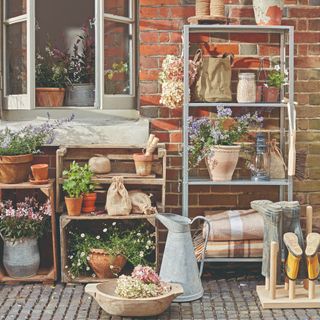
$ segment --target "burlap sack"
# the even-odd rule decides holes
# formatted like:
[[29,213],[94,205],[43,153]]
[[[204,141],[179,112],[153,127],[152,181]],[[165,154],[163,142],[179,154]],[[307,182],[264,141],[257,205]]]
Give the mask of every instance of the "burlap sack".
[[278,148],[276,139],[273,139],[269,144],[268,151],[270,162],[270,178],[273,179],[284,179],[286,175],[286,165],[284,161],[283,157],[279,148]]
[[123,177],[117,176],[112,178],[112,182],[108,190],[107,195],[106,205],[105,209],[106,209],[108,214],[114,216],[116,216],[129,215],[131,211],[132,207],[131,201],[128,192],[125,187],[123,183]]
[[131,200],[132,206],[132,211],[130,211],[134,214],[145,214],[147,215],[156,213],[156,208],[152,206],[150,198],[147,194],[140,190],[133,190],[129,191],[129,196]]
[[225,54],[221,57],[203,57],[202,49],[199,49],[194,57],[194,61],[197,63],[198,67],[197,77],[195,82],[192,87],[192,100],[202,102],[228,102],[232,101],[231,84],[231,68],[233,57],[233,55],[229,55]]
[[110,161],[107,156],[101,155],[102,154],[97,154],[90,158],[88,162],[89,167],[93,173],[100,174],[106,174],[110,172],[111,170],[111,166]]

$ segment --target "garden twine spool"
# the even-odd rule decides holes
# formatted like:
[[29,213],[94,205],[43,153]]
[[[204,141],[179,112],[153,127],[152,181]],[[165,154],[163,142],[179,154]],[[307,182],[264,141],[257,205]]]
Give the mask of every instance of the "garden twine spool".
[[210,7],[210,15],[213,16],[225,16],[225,7],[224,0],[211,0]]
[[210,0],[196,0],[196,16],[199,16],[210,15]]

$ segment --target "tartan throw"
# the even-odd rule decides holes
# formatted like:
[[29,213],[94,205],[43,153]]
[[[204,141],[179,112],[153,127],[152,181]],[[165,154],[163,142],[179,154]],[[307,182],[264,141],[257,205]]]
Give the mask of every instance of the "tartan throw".
[[[232,240],[236,241],[241,240],[259,240],[263,239],[264,229],[264,224],[263,217],[259,213],[252,209],[248,210],[239,210],[217,211],[205,211],[205,217],[209,220],[210,224],[210,228],[209,241],[228,241]],[[204,224],[203,231],[203,237],[205,237],[207,230],[207,226],[208,225]]]
[[[258,258],[262,257],[263,251],[263,240],[242,240],[240,241],[208,241],[207,248],[205,256],[207,258]],[[203,243],[198,245],[195,249],[195,253],[198,260],[200,260],[201,253],[203,249]]]

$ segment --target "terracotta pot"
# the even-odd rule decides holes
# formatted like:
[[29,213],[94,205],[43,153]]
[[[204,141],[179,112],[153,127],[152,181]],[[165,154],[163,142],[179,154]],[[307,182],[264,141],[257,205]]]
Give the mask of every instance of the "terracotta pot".
[[253,6],[254,10],[255,18],[257,25],[281,25],[282,14],[284,5],[284,0],[253,0]]
[[211,153],[206,159],[206,163],[209,173],[211,180],[216,181],[226,181],[231,180],[237,164],[241,147],[239,144],[235,146],[215,146],[211,148]]
[[2,183],[11,184],[24,182],[28,180],[29,175],[30,171],[30,167],[33,159],[33,154],[26,154],[28,155],[6,156],[0,156],[0,182]]
[[35,181],[41,181],[48,180],[48,164],[34,164],[36,165],[32,165],[31,168],[32,174]]
[[81,212],[83,198],[82,196],[78,198],[71,198],[65,197],[65,201],[67,209],[68,215],[73,216],[78,216],[82,213]]
[[136,173],[141,176],[146,176],[151,174],[152,168],[153,155],[137,154],[133,154],[133,159],[135,163]]
[[97,194],[95,192],[91,193],[84,194],[83,198],[82,211],[82,212],[86,213],[90,213],[95,211],[96,210],[95,203],[97,198]]
[[113,256],[108,254],[102,249],[92,249],[89,255],[89,259],[88,263],[99,279],[112,278],[116,277],[121,271],[125,265],[127,261],[125,257],[121,255]]
[[256,88],[256,102],[258,103],[262,101],[263,90],[263,86],[259,85],[257,85]]
[[36,105],[40,107],[59,107],[63,105],[64,98],[65,94],[65,89],[63,88],[36,88]]
[[274,103],[279,102],[279,97],[280,89],[275,87],[263,87],[263,101],[265,102]]

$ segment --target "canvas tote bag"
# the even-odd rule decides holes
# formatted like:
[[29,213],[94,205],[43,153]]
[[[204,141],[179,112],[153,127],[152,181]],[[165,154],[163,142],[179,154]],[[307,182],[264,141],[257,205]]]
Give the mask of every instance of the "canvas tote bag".
[[222,57],[203,57],[202,49],[198,49],[194,58],[194,60],[198,66],[197,78],[193,86],[193,90],[192,100],[200,102],[228,102],[232,101],[231,84],[231,66],[233,62],[233,55],[224,54]]
[[106,208],[108,214],[113,216],[120,215],[118,216],[128,215],[130,214],[132,207],[131,201],[128,192],[125,187],[123,183],[123,177],[119,176],[117,176],[112,178],[112,182],[109,188],[107,193]]

